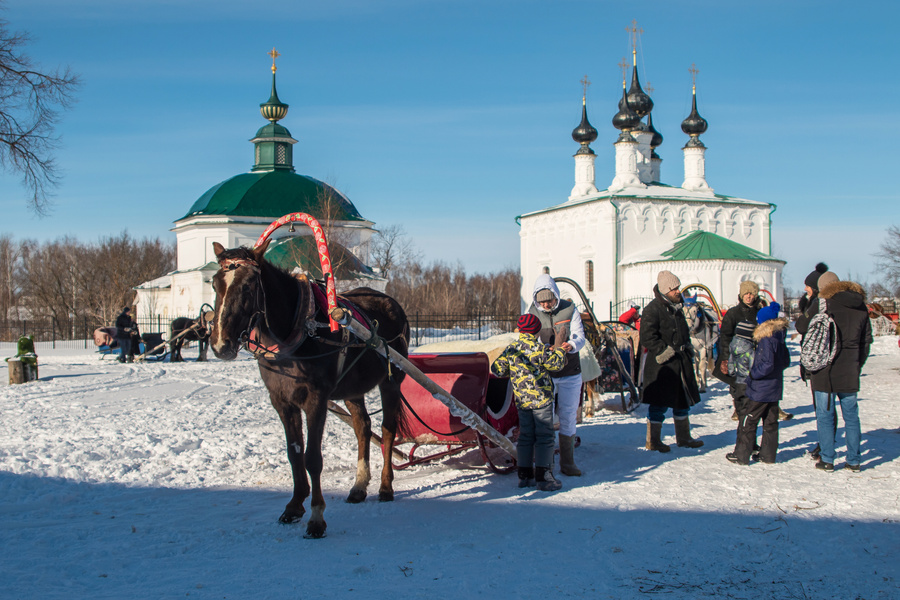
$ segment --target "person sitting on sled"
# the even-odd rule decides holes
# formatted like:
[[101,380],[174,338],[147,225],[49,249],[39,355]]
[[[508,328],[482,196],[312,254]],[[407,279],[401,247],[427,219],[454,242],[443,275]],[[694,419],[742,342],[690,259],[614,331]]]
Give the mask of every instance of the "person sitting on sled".
[[537,486],[540,491],[557,491],[563,486],[553,475],[552,470],[556,436],[553,424],[553,396],[550,372],[562,369],[566,363],[565,351],[560,347],[549,347],[536,338],[542,327],[540,320],[534,314],[523,314],[517,321],[519,335],[491,365],[491,372],[498,377],[510,377],[518,413],[520,430],[517,443],[517,455],[519,487]]

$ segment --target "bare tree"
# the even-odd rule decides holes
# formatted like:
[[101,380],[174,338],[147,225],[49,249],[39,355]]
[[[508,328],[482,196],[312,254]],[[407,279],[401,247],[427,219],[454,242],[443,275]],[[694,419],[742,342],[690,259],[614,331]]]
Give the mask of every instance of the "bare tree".
[[0,18],[0,164],[7,172],[21,174],[23,184],[30,192],[29,206],[37,215],[46,215],[49,209],[48,190],[58,184],[59,177],[53,154],[60,141],[55,135],[60,110],[69,107],[74,100],[74,93],[80,82],[66,67],[45,73],[24,53],[23,48],[31,40],[26,33],[10,31],[6,20]]
[[21,293],[22,283],[21,271],[22,245],[13,241],[12,237],[8,235],[1,235],[0,240],[0,326],[6,326],[9,319],[17,317],[16,310]]
[[893,225],[887,231],[887,237],[881,246],[881,250],[876,254],[878,267],[882,272],[888,284],[893,291],[895,297],[900,297],[900,227]]
[[407,235],[402,225],[393,224],[376,231],[370,242],[370,254],[372,262],[372,266],[379,270],[382,276],[389,279],[394,269],[399,266],[408,262],[420,260],[421,254],[415,247],[414,243]]

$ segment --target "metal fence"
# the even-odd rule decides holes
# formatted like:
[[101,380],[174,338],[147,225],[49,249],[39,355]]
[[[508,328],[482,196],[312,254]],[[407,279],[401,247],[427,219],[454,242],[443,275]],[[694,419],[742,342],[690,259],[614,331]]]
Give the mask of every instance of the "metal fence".
[[[481,314],[459,315],[432,315],[416,313],[409,316],[411,331],[411,346],[418,346],[435,341],[444,341],[470,339],[484,339],[493,335],[514,331],[518,315],[493,315]],[[93,331],[99,327],[112,326],[86,317],[61,324],[55,319],[10,321],[0,324],[0,342],[15,342],[21,335],[32,335],[37,343],[48,343],[50,348],[67,348],[72,349],[93,347]],[[171,321],[175,318],[158,315],[135,319],[141,333],[161,333],[167,340]]]
[[[33,336],[36,343],[49,343],[51,348],[88,348],[93,346],[93,331],[100,327],[114,326],[114,323],[107,324],[88,317],[74,319],[61,323],[56,319],[10,320],[4,323],[0,323],[0,342],[16,342],[20,336]],[[178,317],[164,317],[160,315],[136,319],[140,333],[162,333],[165,340],[168,336],[170,322]]]

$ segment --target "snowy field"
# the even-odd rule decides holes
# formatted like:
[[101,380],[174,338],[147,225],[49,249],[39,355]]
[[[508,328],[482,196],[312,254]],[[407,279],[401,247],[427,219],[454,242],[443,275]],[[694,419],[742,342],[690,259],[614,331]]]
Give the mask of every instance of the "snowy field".
[[519,491],[514,476],[495,476],[480,465],[478,451],[396,473],[396,502],[377,503],[377,476],[363,505],[343,503],[355,474],[355,440],[349,427],[330,417],[324,442],[327,538],[304,540],[305,525],[283,526],[276,522],[291,492],[281,427],[251,360],[121,365],[83,350],[40,351],[40,382],[0,388],[0,598],[21,598],[298,598],[635,598],[900,599],[900,353],[895,336],[878,338],[862,380],[863,471],[856,475],[843,468],[841,445],[834,474],[817,471],[805,453],[816,441],[809,389],[799,380],[797,363],[787,371],[784,408],[797,416],[782,425],[778,464],[741,467],[725,461],[736,436],[728,390],[717,382],[691,416],[695,434],[707,443],[699,450],[676,448],[670,418],[663,431],[673,450],[666,455],[644,451],[646,408],[629,415],[603,409],[578,429],[584,442],[575,455],[585,477],[566,478],[562,492]]

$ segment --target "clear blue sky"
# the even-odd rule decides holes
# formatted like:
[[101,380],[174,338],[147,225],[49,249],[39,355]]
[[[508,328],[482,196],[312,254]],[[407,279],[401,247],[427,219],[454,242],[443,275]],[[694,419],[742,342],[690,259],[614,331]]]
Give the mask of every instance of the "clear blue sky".
[[597,129],[597,187],[606,188],[613,176],[615,131],[610,124],[621,90],[620,59],[631,54],[626,28],[634,18],[644,31],[639,49],[639,73],[654,89],[654,125],[664,135],[662,181],[679,186],[683,178],[681,122],[690,110],[690,64],[698,65],[698,108],[707,121],[707,179],[716,192],[775,203],[773,254],[788,261],[784,279],[795,289],[817,261],[825,261],[841,276],[873,281],[872,260],[890,224],[900,224],[896,171],[900,162],[900,50],[895,31],[900,9],[893,0],[860,4],[815,0],[724,2],[720,0],[620,2],[590,0],[340,0],[267,3],[224,0],[6,0],[5,19],[35,37],[28,53],[46,68],[66,63],[84,79],[78,102],[60,123],[64,146],[57,156],[64,175],[51,216],[39,220],[28,212],[17,176],[0,175],[3,233],[43,240],[73,235],[86,242],[127,229],[132,235],[175,238],[168,230],[207,188],[252,166],[251,136],[264,123],[257,106],[268,98],[271,77],[268,50],[278,48],[278,92],[291,111],[282,122],[298,140],[293,159],[298,172],[323,179],[345,192],[364,216],[382,226],[401,223],[428,260],[461,261],[471,273],[519,266],[518,215],[566,200],[573,184],[575,143],[569,135],[580,119],[581,77],[589,75],[588,117]]

